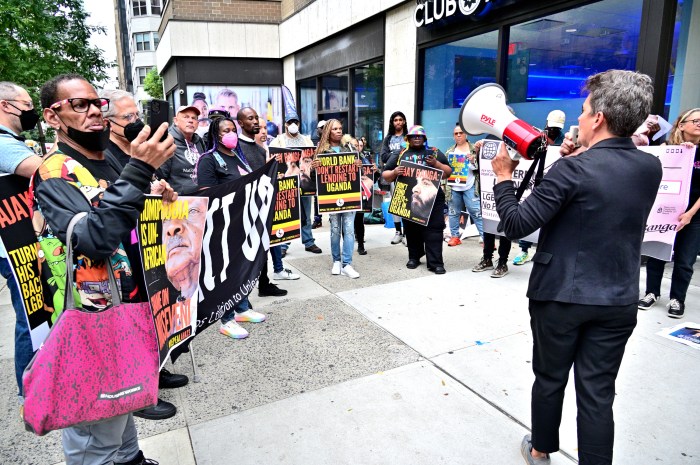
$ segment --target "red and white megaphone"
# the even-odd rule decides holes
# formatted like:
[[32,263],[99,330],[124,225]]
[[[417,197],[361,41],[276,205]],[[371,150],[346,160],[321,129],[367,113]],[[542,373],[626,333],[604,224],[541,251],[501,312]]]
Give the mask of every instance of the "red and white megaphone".
[[512,114],[507,107],[505,90],[499,85],[495,83],[488,83],[478,87],[469,94],[461,109],[459,117],[459,123],[462,129],[470,135],[479,135],[486,133],[493,135],[502,139],[510,149],[511,158],[516,159],[520,156],[531,161],[541,144],[541,132]]

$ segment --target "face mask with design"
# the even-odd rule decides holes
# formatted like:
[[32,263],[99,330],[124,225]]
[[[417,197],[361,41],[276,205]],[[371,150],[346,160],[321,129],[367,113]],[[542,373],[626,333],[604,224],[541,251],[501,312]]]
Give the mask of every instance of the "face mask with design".
[[288,132],[293,135],[294,135],[298,134],[299,130],[299,126],[295,123],[292,123],[288,125]]
[[8,104],[17,110],[20,111],[20,115],[14,114],[13,115],[18,117],[21,125],[22,131],[29,131],[35,128],[40,118],[39,115],[33,107],[31,110],[22,110],[18,108],[14,105],[8,102]]
[[230,150],[233,150],[237,147],[238,143],[238,137],[237,132],[233,131],[228,133],[227,133],[222,137],[221,141],[224,146]]

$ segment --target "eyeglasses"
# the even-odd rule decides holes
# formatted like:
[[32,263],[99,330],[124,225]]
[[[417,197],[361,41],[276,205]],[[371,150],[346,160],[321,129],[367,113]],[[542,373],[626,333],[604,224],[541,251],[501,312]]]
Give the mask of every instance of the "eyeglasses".
[[681,122],[681,123],[685,123],[688,122],[696,126],[700,127],[700,119],[694,119],[692,120],[686,120]]
[[142,113],[138,112],[134,113],[130,113],[118,116],[115,115],[115,117],[127,122],[130,123],[142,118]]
[[81,113],[85,113],[89,111],[90,105],[93,105],[103,112],[109,111],[110,100],[102,98],[93,99],[79,98],[69,98],[54,103],[48,108],[55,110],[67,103],[69,103],[74,112]]
[[34,108],[33,102],[31,101],[22,100],[18,99],[2,99],[9,102],[18,102],[22,103],[27,106],[30,110]]
[[464,135],[464,132],[454,132],[454,136],[459,136]]

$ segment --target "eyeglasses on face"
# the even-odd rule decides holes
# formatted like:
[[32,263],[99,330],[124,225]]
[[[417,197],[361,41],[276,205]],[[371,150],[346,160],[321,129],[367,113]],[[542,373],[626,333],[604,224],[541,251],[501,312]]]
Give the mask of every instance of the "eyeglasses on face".
[[134,113],[130,113],[122,115],[115,115],[115,117],[127,122],[130,123],[142,118],[142,113],[138,112]]
[[459,136],[464,135],[464,132],[459,131],[455,131],[454,134],[454,136]]
[[30,110],[34,108],[33,102],[19,99],[2,99],[8,102],[19,102],[27,106]]
[[109,111],[110,100],[102,98],[93,99],[79,98],[69,98],[54,103],[48,108],[55,110],[68,103],[75,112],[80,113],[85,113],[89,111],[90,105],[93,105],[103,112]]
[[700,127],[700,119],[695,119],[691,120],[687,120],[680,122],[683,123],[690,123],[696,126]]

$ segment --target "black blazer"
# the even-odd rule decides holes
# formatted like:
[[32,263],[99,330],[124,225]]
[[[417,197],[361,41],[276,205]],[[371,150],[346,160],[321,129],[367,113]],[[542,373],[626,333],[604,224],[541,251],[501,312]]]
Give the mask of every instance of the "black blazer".
[[527,295],[529,299],[593,305],[627,305],[637,302],[639,294],[640,249],[647,218],[654,202],[662,176],[662,166],[658,158],[637,149],[630,138],[612,138],[601,141],[578,156],[562,158],[554,165],[529,197],[520,206],[516,200],[513,182],[502,182],[494,186],[496,205],[506,235],[510,238],[524,237],[540,228],[539,243],[533,262]]

